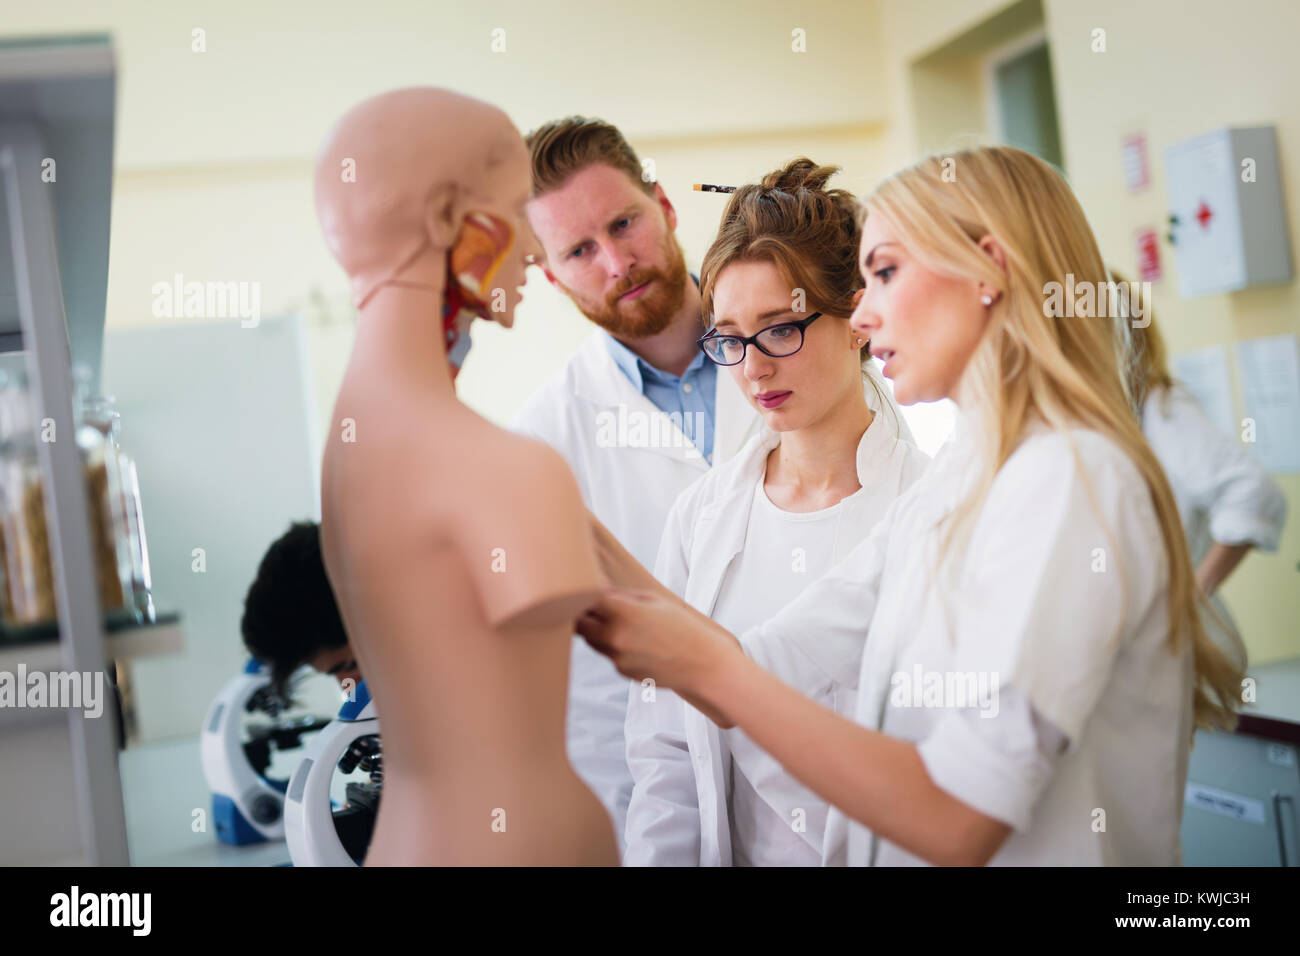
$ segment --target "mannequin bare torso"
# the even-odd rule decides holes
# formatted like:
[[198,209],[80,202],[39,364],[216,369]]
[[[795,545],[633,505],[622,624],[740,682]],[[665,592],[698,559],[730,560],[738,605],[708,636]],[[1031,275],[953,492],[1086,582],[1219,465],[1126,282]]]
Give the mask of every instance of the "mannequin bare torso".
[[[615,864],[617,851],[608,815],[566,761],[564,727],[570,646],[574,620],[601,584],[592,557],[582,560],[584,516],[574,482],[559,456],[542,445],[497,429],[447,394],[354,360],[337,398],[334,422],[355,422],[354,442],[333,435],[325,451],[322,473],[322,542],[336,597],[382,719],[386,784],[367,864]],[[500,588],[492,578],[536,578],[549,596],[539,605],[528,600],[539,589],[525,580]],[[489,621],[485,598],[499,620]]]
[[316,202],[327,243],[350,277],[359,311],[356,334],[323,455],[321,540],[325,565],[344,623],[381,719],[385,783],[367,865],[616,865],[618,853],[610,817],[567,761],[564,731],[571,643],[575,620],[604,587],[575,480],[560,456],[543,444],[503,431],[457,400],[450,347],[462,313],[451,302],[472,302],[469,314],[510,327],[534,241],[522,211],[530,186],[527,151],[517,130],[497,108],[446,90],[413,88],[380,95],[352,109],[331,132],[317,161]]

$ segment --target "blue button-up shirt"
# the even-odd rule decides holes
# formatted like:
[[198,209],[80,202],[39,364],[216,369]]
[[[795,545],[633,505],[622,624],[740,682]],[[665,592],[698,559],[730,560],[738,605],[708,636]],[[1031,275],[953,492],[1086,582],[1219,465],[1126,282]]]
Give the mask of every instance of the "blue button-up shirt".
[[652,366],[602,329],[608,349],[619,369],[646,398],[675,422],[680,422],[682,430],[708,463],[712,463],[717,366],[700,351],[681,376],[675,376]]

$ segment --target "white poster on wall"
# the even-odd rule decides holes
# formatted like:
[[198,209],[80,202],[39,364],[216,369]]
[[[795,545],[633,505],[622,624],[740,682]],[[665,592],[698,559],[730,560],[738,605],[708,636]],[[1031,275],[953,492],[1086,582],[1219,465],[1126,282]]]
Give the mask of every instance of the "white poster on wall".
[[1172,374],[1176,381],[1194,395],[1207,417],[1229,436],[1235,439],[1239,437],[1230,380],[1227,349],[1221,345],[1198,349],[1174,356]]
[[1275,473],[1300,473],[1300,342],[1295,335],[1283,335],[1240,341],[1234,346],[1243,389],[1247,421],[1242,430],[1247,433],[1253,424],[1254,442],[1248,445],[1268,470]]

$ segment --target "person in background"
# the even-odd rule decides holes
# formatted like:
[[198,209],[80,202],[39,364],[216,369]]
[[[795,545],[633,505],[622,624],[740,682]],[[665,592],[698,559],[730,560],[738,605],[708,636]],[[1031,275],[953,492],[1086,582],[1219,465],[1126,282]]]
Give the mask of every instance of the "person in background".
[[[733,633],[742,633],[780,610],[864,539],[894,499],[920,475],[930,459],[899,436],[900,414],[875,376],[867,341],[850,328],[848,320],[864,285],[857,268],[856,200],[847,190],[826,188],[836,169],[801,158],[736,191],[727,204],[719,231],[700,268],[705,310],[715,324],[699,345],[761,413],[765,426],[738,454],[700,478],[679,496],[667,520],[654,575],[673,592]],[[722,730],[665,688],[650,696],[634,683],[629,694],[626,732],[629,764],[636,781],[628,814],[626,865],[819,866],[828,806],[738,729]],[[825,680],[817,669],[804,663],[777,676],[827,707],[852,717],[856,687]],[[647,571],[606,565],[612,582],[635,586]],[[873,386],[869,404],[863,378]]]
[[[1253,455],[1208,418],[1194,396],[1170,375],[1164,342],[1149,302],[1132,302],[1132,314],[1142,315],[1147,325],[1123,322],[1129,340],[1128,369],[1129,388],[1145,435],[1168,478],[1176,500],[1200,591],[1208,598],[1215,614],[1203,615],[1206,630],[1223,650],[1234,655],[1243,667],[1246,662],[1245,646],[1227,609],[1216,593],[1253,547],[1268,552],[1277,550],[1287,511],[1284,494]],[[1131,289],[1136,288],[1112,268],[1111,279]]]
[[251,655],[270,668],[272,691],[285,700],[289,700],[289,678],[304,664],[335,678],[343,687],[345,681],[359,682],[362,676],[350,646],[322,561],[318,523],[297,521],[267,549],[247,594],[241,624],[242,640]]

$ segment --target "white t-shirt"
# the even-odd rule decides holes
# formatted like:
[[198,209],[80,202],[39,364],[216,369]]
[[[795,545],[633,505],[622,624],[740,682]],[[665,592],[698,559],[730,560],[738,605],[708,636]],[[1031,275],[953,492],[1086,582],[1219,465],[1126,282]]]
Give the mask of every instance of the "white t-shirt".
[[[831,567],[838,519],[847,502],[864,494],[862,489],[828,508],[809,513],[786,512],[772,503],[765,490],[765,468],[756,485],[745,547],[730,568],[722,584],[713,618],[733,634],[741,634],[771,617]],[[738,727],[724,732],[732,758],[729,797],[733,866],[816,866],[821,864],[822,842],[829,805],[785,771]],[[763,588],[754,588],[755,581],[763,582]]]
[[[626,862],[632,865],[731,865],[733,861],[729,795],[732,760],[724,732],[704,715],[664,688],[649,696],[639,684],[631,684],[627,710],[627,763],[636,782],[628,809]],[[716,467],[680,495],[669,514],[654,571],[667,588],[701,613],[717,618],[723,584],[763,592],[768,582],[749,573],[737,574],[732,566],[749,548],[756,489],[771,451],[780,445],[780,434],[765,429],[726,463]],[[889,415],[879,415],[859,440],[855,464],[861,491],[843,499],[835,517],[836,540],[830,552],[831,563],[841,560],[868,535],[900,493],[920,478],[930,458],[893,433]],[[798,652],[770,662],[767,669],[784,683],[846,718],[854,714],[862,641],[852,651],[853,663],[830,678]],[[821,572],[813,554],[809,582]],[[773,757],[769,773],[785,773]],[[726,602],[734,606],[741,603],[734,594]],[[762,775],[750,774],[751,783]]]

